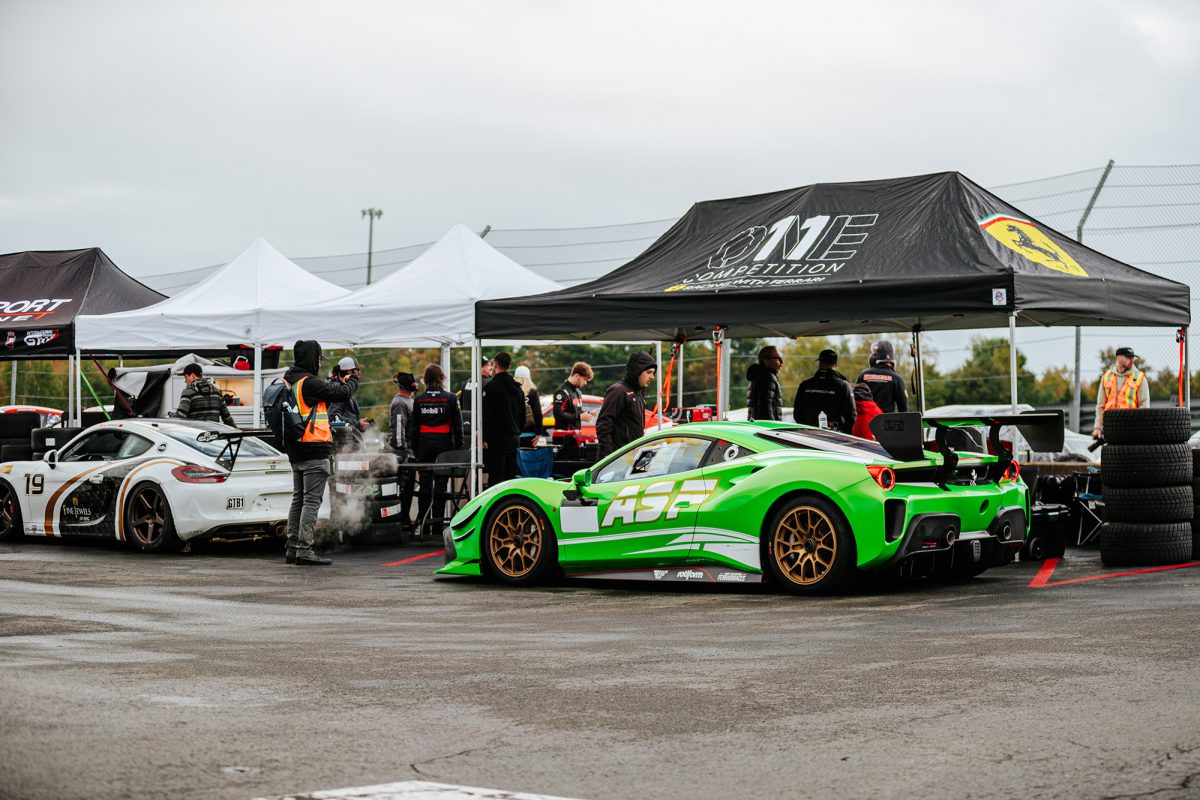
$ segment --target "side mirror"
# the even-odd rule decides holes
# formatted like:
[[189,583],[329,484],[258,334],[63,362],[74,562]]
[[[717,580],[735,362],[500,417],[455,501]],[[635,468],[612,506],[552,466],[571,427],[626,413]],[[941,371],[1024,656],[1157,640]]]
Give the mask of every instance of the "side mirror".
[[58,462],[58,450],[51,450],[44,453],[42,460],[49,465],[53,470]]
[[587,468],[579,470],[573,474],[572,480],[577,490],[581,490],[590,484],[590,472]]

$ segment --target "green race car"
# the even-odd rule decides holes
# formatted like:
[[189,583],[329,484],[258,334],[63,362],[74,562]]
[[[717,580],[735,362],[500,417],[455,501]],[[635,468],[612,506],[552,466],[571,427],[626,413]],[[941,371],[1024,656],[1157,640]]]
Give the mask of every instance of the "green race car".
[[[1028,439],[1046,442],[1063,431],[1061,413],[927,420],[909,413],[881,415],[872,421],[875,442],[824,429],[770,422],[689,424],[645,436],[574,476],[571,482],[524,477],[497,485],[468,502],[453,518],[445,534],[446,564],[437,573],[448,575],[486,575],[510,584],[532,584],[558,576],[676,581],[753,583],[767,580],[795,593],[822,593],[836,589],[857,571],[896,569],[926,573],[940,569],[965,578],[1011,560],[1028,535],[1029,492],[1019,476],[1019,467],[999,439],[1000,425],[1016,425]],[[988,426],[994,455],[959,452],[973,441],[963,428]],[[935,429],[937,453],[924,450],[923,427]]]

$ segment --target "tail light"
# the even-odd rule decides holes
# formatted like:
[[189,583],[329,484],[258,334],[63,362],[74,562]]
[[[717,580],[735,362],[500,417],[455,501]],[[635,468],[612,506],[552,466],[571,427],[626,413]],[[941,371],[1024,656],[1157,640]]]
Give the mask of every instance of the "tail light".
[[179,481],[185,483],[221,483],[227,480],[229,473],[199,465],[183,465],[172,469],[171,474]]
[[892,469],[886,466],[878,465],[867,465],[867,470],[878,486],[886,491],[891,490],[895,484],[895,475]]
[[1016,482],[1020,477],[1020,466],[1018,462],[1014,461],[1006,468],[1001,480]]

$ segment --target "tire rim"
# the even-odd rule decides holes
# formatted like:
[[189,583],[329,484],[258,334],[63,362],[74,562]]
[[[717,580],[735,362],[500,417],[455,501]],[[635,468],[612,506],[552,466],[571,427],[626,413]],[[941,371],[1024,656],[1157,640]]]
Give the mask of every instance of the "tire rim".
[[16,519],[16,506],[15,495],[12,489],[6,485],[0,489],[0,536],[9,534],[13,529]]
[[489,548],[493,564],[506,576],[519,579],[529,574],[535,566],[542,551],[542,527],[536,515],[529,509],[520,505],[513,505],[501,511],[492,523],[489,538]]
[[134,538],[139,545],[154,546],[162,537],[166,526],[165,501],[161,493],[154,489],[145,489],[138,493],[133,500],[130,515],[130,525]]
[[772,555],[781,574],[793,583],[806,586],[816,584],[826,576],[836,560],[838,550],[837,539],[833,523],[825,513],[813,506],[800,506],[788,512],[777,524],[772,541]]

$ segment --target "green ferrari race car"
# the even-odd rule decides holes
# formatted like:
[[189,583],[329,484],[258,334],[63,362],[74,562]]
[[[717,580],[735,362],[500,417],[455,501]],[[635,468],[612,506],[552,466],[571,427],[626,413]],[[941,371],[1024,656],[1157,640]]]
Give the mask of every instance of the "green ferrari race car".
[[[1048,451],[1063,429],[1061,413],[926,420],[916,413],[883,414],[871,421],[876,442],[825,429],[771,422],[690,424],[647,435],[566,481],[530,478],[507,481],[479,494],[455,515],[445,533],[446,564],[436,572],[446,575],[483,575],[521,586],[560,576],[641,580],[754,583],[768,580],[790,592],[812,594],[835,590],[857,571],[896,569],[923,574],[940,569],[965,578],[1011,560],[1027,538],[1030,496],[1015,462],[998,437],[1001,425],[1016,425],[1026,437]],[[958,451],[972,440],[961,428],[987,426],[994,455]],[[926,451],[922,428],[934,428],[937,452]]]

